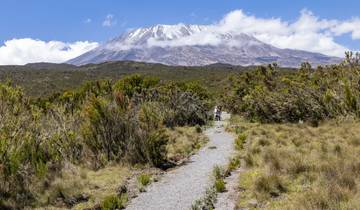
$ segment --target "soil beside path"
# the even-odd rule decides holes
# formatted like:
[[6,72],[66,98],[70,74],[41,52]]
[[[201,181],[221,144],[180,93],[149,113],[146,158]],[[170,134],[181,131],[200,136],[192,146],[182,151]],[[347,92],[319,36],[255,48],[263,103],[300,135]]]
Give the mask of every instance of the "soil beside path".
[[[136,198],[132,199],[126,209],[131,210],[189,210],[194,200],[199,199],[205,195],[206,189],[212,185],[212,181],[211,177],[213,168],[216,164],[222,166],[227,164],[234,151],[233,145],[234,137],[229,133],[225,132],[224,127],[225,121],[220,122],[216,122],[212,128],[206,130],[205,133],[208,136],[209,140],[208,144],[197,153],[190,158],[187,164],[167,173],[159,182],[154,183],[147,188],[147,192],[141,194]],[[228,119],[230,115],[223,113],[224,120]]]

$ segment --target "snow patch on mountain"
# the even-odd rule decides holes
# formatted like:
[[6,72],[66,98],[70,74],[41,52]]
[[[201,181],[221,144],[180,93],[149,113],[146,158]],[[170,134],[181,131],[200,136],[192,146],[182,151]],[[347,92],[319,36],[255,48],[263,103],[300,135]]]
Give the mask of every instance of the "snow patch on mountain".
[[161,63],[171,65],[183,65],[187,66],[202,65],[207,65],[215,63],[226,63],[236,65],[256,65],[276,62],[283,66],[297,66],[306,61],[315,65],[337,63],[340,59],[320,54],[297,50],[280,49],[260,41],[254,37],[244,33],[233,31],[220,30],[215,26],[176,24],[178,25],[158,25],[146,28],[141,28],[131,31],[120,36],[89,52],[69,61],[68,63],[78,65],[93,63],[98,63],[108,61],[129,60]]

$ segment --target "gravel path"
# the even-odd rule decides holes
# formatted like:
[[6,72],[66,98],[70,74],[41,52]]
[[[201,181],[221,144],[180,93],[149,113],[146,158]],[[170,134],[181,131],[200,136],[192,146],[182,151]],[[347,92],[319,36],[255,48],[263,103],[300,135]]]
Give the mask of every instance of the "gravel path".
[[[147,188],[147,192],[141,194],[136,198],[132,199],[130,203],[126,209],[131,210],[186,210],[191,209],[192,202],[205,196],[206,189],[212,185],[211,177],[213,168],[216,165],[226,165],[233,152],[233,141],[234,137],[230,134],[224,131],[224,121],[220,122],[215,122],[215,125],[211,128],[205,131],[205,133],[209,138],[208,144],[195,155],[192,156],[187,164],[167,173],[160,181],[152,184]],[[223,118],[225,119],[229,118],[229,114],[223,113]]]

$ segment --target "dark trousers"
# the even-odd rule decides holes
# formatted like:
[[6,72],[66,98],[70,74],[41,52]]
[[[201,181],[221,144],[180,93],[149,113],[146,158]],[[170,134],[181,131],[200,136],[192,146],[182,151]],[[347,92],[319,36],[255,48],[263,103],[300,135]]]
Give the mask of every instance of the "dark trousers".
[[221,120],[221,116],[218,114],[216,114],[215,117],[215,121],[220,121]]

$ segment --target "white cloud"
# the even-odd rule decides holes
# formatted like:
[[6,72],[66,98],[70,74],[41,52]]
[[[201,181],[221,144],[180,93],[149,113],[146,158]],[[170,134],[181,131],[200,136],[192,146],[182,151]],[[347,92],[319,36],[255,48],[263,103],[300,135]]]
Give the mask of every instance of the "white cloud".
[[280,48],[287,48],[312,51],[335,56],[343,56],[345,51],[350,50],[334,41],[335,37],[345,34],[340,32],[336,34],[331,31],[335,28],[344,23],[337,20],[332,20],[320,19],[311,12],[307,10],[302,10],[299,17],[295,22],[289,23],[277,18],[265,19],[257,18],[253,16],[247,16],[240,9],[229,14],[220,22],[220,26],[223,28],[231,29],[250,34],[262,41],[273,45]]
[[353,40],[359,40],[360,38],[360,18],[357,17],[347,21],[342,22],[336,25],[331,29],[333,33],[334,33],[337,35],[341,35],[346,33],[350,33],[352,37]]
[[113,14],[108,14],[105,18],[105,19],[102,24],[104,27],[109,27],[113,26],[117,24],[117,22]]
[[335,56],[343,56],[345,50],[350,50],[334,41],[335,37],[345,34],[344,32],[334,33],[334,29],[344,23],[338,20],[334,20],[320,19],[311,12],[307,10],[302,10],[298,19],[291,23],[282,20],[278,18],[263,19],[247,15],[240,10],[231,12],[227,15],[219,22],[218,27],[223,31],[231,31],[247,33],[266,43],[268,43],[280,48],[289,48],[317,52]]
[[[241,10],[236,10],[227,14],[218,22],[206,26],[207,30],[200,31],[190,36],[174,40],[163,41],[155,39],[149,39],[148,46],[173,46],[196,45],[218,45],[223,43],[221,36],[227,33],[231,33],[237,35],[244,33],[251,35],[263,42],[268,43],[280,48],[287,48],[304,50],[322,53],[329,55],[338,56],[342,57],[345,51],[349,50],[358,51],[358,49],[349,49],[335,41],[336,37],[341,36],[350,36],[355,41],[360,40],[360,17],[355,17],[347,20],[327,19],[321,19],[308,10],[302,10],[299,16],[295,21],[289,22],[279,18],[261,18],[251,15],[246,14]],[[85,41],[81,41],[72,43],[66,43],[58,41],[43,41],[26,38],[24,39],[15,39],[6,41],[0,48],[0,65],[15,64],[24,64],[34,62],[48,62],[61,63],[78,56],[98,46],[98,43]],[[117,22],[112,14],[108,14],[103,22],[103,26],[108,27],[115,25]],[[124,49],[135,47],[130,44],[119,46]],[[244,43],[239,43],[229,42],[229,44],[236,46]],[[84,22],[91,22],[90,18]]]
[[204,45],[215,45],[222,44],[220,38],[221,34],[229,33],[236,35],[243,33],[253,36],[261,41],[275,46],[281,48],[287,48],[311,51],[334,56],[343,56],[345,51],[350,50],[335,41],[336,37],[350,33],[353,40],[360,40],[360,18],[353,18],[346,21],[321,19],[308,10],[305,9],[300,12],[300,16],[295,21],[291,22],[284,21],[280,18],[259,18],[255,16],[245,14],[242,10],[236,10],[231,12],[226,15],[218,22],[207,26],[208,30],[197,33],[187,37],[176,40],[168,41],[150,40],[148,45],[153,46],[159,45],[164,46]]
[[51,41],[47,42],[28,38],[22,39],[15,39],[6,41],[4,45],[0,46],[0,65],[22,65],[27,63],[40,62],[46,62],[61,63],[78,56],[98,46],[98,43],[94,42],[82,41],[71,43],[66,43],[58,41]]

